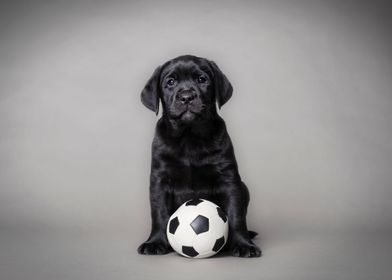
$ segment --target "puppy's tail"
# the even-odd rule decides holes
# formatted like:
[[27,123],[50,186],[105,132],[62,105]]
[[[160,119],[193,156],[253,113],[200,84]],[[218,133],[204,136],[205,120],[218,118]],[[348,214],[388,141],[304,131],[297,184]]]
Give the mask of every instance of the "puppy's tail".
[[259,234],[257,232],[253,231],[248,231],[248,232],[250,239],[256,238],[255,237]]

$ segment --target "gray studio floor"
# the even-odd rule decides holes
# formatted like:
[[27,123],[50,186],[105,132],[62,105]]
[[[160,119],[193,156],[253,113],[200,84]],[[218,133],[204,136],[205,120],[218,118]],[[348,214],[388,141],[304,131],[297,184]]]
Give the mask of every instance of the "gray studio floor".
[[[132,236],[132,231],[77,229],[43,229],[11,228],[0,230],[0,280],[21,280],[106,279],[214,279],[311,279],[326,280],[337,279],[374,280],[381,279],[386,280],[392,278],[392,245],[390,236],[380,233],[339,233],[275,234],[263,238],[263,257],[255,259],[246,259],[223,256],[208,259],[196,260],[186,259],[173,253],[163,256],[142,256],[137,254],[135,250],[139,242],[138,237]],[[261,243],[260,238],[255,241]]]

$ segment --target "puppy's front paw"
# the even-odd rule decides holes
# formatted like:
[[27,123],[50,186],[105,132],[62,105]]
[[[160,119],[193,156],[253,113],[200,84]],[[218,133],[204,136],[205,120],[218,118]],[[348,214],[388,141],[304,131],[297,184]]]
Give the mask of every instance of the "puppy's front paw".
[[164,242],[158,242],[160,241],[152,242],[147,241],[145,242],[139,246],[138,251],[139,254],[152,255],[161,255],[166,254],[172,251],[171,247],[167,244]]
[[233,256],[240,257],[260,257],[262,254],[262,252],[259,247],[252,242],[241,242],[234,244],[231,249],[231,253]]

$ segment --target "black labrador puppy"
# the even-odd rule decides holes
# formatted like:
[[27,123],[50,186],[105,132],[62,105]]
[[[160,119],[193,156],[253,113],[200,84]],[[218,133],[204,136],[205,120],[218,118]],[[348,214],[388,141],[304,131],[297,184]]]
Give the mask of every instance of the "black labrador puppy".
[[152,229],[148,240],[139,246],[138,250],[139,254],[166,254],[172,250],[166,236],[166,227],[170,216],[185,201],[196,198],[204,198],[213,202],[220,206],[228,216],[229,226],[229,238],[224,250],[230,250],[231,255],[243,257],[257,257],[261,256],[261,250],[253,243],[252,239],[257,233],[247,231],[246,216],[249,199],[249,193],[239,174],[232,144],[223,120],[217,113],[216,102],[219,108],[230,99],[233,90],[231,84],[215,63],[206,59],[189,55],[185,55],[173,59],[158,67],[148,81],[141,94],[141,101],[145,106],[158,114],[160,100],[163,108],[162,117],[158,120],[152,146],[152,156],[150,182],[150,199],[152,223]]

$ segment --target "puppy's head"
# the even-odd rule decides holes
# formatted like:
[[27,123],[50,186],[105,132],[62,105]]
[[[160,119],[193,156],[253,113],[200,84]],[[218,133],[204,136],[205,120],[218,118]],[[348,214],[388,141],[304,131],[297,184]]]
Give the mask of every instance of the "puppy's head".
[[141,94],[141,98],[142,102],[145,106],[158,114],[159,106],[159,102],[161,99],[163,110],[163,115],[173,120],[188,124],[192,123],[197,120],[206,119],[216,113],[216,102],[220,108],[223,105],[230,99],[233,90],[231,84],[215,63],[206,59],[189,55],[175,58],[158,67],[154,72],[152,76],[147,83]]

